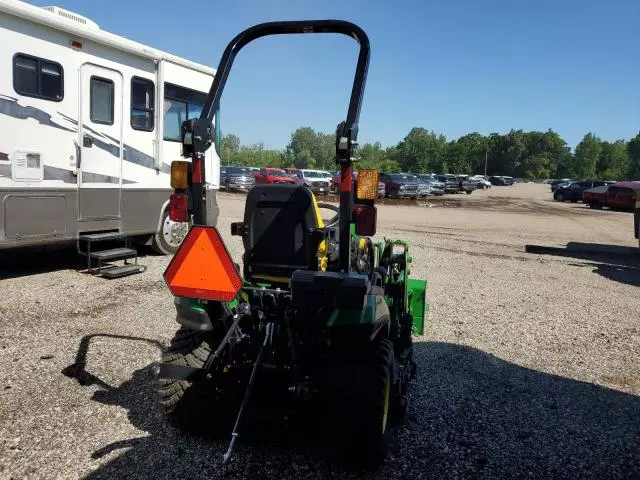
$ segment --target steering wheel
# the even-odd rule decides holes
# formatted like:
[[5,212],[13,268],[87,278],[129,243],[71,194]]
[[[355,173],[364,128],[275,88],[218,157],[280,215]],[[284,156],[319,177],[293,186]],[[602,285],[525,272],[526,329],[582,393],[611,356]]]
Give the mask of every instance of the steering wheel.
[[318,202],[317,204],[319,209],[326,209],[335,212],[335,215],[325,222],[325,227],[335,227],[339,222],[339,207],[335,205],[329,203],[323,202]]

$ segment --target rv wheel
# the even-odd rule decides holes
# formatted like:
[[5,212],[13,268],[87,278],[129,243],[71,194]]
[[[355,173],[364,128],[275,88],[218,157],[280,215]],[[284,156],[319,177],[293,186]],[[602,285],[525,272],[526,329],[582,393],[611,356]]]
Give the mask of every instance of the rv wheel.
[[171,255],[175,253],[188,233],[189,227],[188,222],[174,222],[170,220],[168,211],[165,211],[163,215],[162,226],[159,232],[156,233],[153,238],[152,245],[153,249],[160,254]]

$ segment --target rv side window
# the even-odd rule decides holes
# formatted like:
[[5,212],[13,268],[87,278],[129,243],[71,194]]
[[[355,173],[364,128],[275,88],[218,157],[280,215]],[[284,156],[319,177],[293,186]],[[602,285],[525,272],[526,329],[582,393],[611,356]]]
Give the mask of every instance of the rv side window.
[[153,131],[154,127],[154,93],[155,87],[152,81],[138,77],[133,77],[131,83],[131,125],[133,129],[145,131]]
[[176,100],[165,98],[164,103],[164,140],[173,141],[180,141],[180,130],[182,122],[186,120],[187,104]]
[[207,94],[168,83],[165,83],[164,116],[164,140],[171,141],[180,141],[180,130],[182,122],[188,119],[199,117],[202,111]]
[[45,99],[45,100],[60,101],[63,99],[63,70],[61,65],[44,59],[23,54],[15,54],[13,62],[13,78],[14,90],[18,93],[22,95]]
[[113,125],[114,121],[114,84],[111,80],[99,77],[92,76],[90,80],[90,120],[94,123]]

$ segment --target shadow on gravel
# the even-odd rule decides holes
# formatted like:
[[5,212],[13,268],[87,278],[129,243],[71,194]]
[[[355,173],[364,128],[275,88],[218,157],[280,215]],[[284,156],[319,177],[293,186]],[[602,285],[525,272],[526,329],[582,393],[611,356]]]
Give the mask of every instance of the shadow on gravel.
[[[46,247],[29,247],[17,248],[0,252],[0,279],[17,278],[63,270],[85,271],[87,264],[86,257],[80,256],[75,247],[63,246],[48,246]],[[139,260],[147,255],[158,256],[149,246],[137,246]],[[111,248],[105,242],[100,248]],[[113,246],[123,246],[119,244]]]
[[[142,478],[146,479],[179,478],[313,479],[334,478],[523,478],[640,478],[640,397],[582,382],[521,367],[470,347],[445,343],[425,342],[414,346],[419,375],[411,390],[411,402],[408,418],[392,432],[389,460],[378,472],[367,474],[346,472],[315,448],[290,442],[264,440],[260,442],[241,439],[234,462],[222,466],[220,459],[228,443],[186,436],[168,425],[156,402],[150,366],[135,371],[130,379],[117,387],[110,387],[94,377],[84,377],[104,389],[93,393],[93,400],[126,409],[129,421],[146,435],[109,444],[94,452],[92,458],[106,462],[84,478]],[[74,371],[77,375],[82,362],[76,362]],[[262,432],[269,436],[278,432]]]
[[78,255],[75,247],[24,247],[4,251],[0,251],[0,279],[17,278],[33,275],[68,269],[79,270],[86,268],[86,260],[82,257]]
[[613,245],[570,242],[564,248],[535,245],[526,245],[524,250],[528,253],[574,258],[591,262],[595,268],[593,272],[611,280],[635,286],[640,286],[640,248]]
[[403,455],[412,466],[406,471],[407,477],[417,477],[420,471],[428,478],[523,478],[640,478],[640,397],[519,366],[473,348],[454,344],[426,342],[416,345],[416,357],[420,367],[418,381],[423,387],[413,389],[412,418],[394,449],[397,457]]

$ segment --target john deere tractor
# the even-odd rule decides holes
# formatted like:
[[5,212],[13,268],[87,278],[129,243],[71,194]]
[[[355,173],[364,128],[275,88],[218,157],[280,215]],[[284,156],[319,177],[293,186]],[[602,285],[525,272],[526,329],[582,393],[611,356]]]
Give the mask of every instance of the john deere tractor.
[[[375,234],[378,171],[361,169],[353,180],[352,159],[356,145],[358,120],[369,60],[369,41],[364,31],[350,22],[331,20],[264,23],[247,29],[234,38],[225,50],[200,118],[186,121],[182,126],[183,155],[191,160],[172,162],[171,182],[175,191],[170,200],[170,216],[177,221],[192,221],[190,232],[164,274],[174,296],[179,329],[156,369],[159,399],[169,417],[188,431],[231,434],[231,442],[223,461],[230,460],[241,431],[252,420],[265,415],[289,423],[299,412],[311,413],[318,426],[333,427],[333,443],[344,453],[374,464],[384,458],[391,420],[401,418],[407,408],[409,380],[415,376],[411,333],[423,333],[426,282],[409,278],[411,259],[406,242],[386,239],[376,244],[369,238]],[[336,33],[354,37],[360,48],[347,117],[336,129],[336,164],[340,167],[339,206],[318,203],[310,189],[296,185],[256,185],[247,195],[243,221],[231,225],[231,234],[241,237],[244,250],[241,269],[230,256],[216,227],[206,225],[205,151],[212,145],[212,120],[237,51],[250,42],[266,35]],[[332,218],[324,222],[319,210],[332,209]]]

